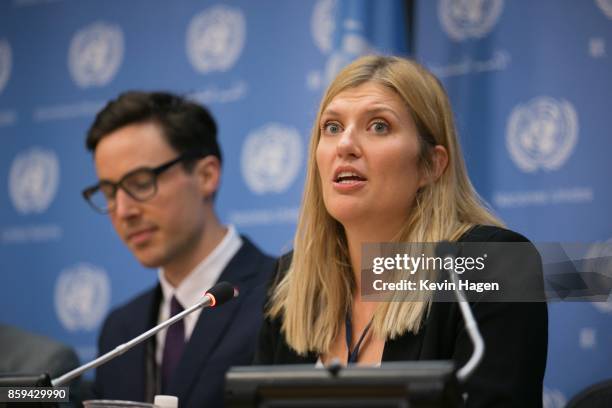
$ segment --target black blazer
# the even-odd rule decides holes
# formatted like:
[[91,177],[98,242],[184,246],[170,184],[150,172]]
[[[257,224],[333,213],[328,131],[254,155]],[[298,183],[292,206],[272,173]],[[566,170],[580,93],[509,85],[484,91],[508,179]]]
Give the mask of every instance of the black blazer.
[[[243,245],[223,271],[219,280],[230,282],[239,288],[239,297],[218,308],[203,310],[177,367],[177,373],[171,380],[167,394],[178,396],[180,407],[223,407],[224,374],[231,365],[248,365],[253,357],[257,335],[263,318],[262,313],[266,285],[274,268],[274,260],[261,252],[246,238],[242,237]],[[97,398],[139,401],[152,401],[153,396],[159,393],[159,376],[155,361],[155,335],[147,341],[97,369],[94,387],[94,393]],[[105,321],[99,339],[99,354],[105,353],[151,328],[157,323],[159,306],[162,298],[160,284],[112,312]]]
[[[470,303],[484,340],[486,349],[483,360],[464,386],[464,391],[468,393],[467,407],[541,407],[543,382],[547,353],[548,319],[546,303],[483,303]],[[459,368],[466,363],[474,349],[464,327],[464,322],[457,303],[434,302],[418,334],[407,333],[395,339],[386,341],[382,358],[382,362],[395,361],[453,359]],[[266,318],[262,327],[254,363],[258,365],[279,364],[315,364],[319,356],[313,353],[303,356],[299,355],[287,344],[281,331],[282,320]],[[487,226],[477,226],[465,234],[459,241],[466,242],[528,242],[525,237],[509,230]]]

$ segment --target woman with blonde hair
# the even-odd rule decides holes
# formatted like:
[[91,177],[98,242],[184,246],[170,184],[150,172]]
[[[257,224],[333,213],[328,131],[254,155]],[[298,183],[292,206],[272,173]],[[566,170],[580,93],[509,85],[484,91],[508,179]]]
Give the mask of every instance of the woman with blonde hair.
[[[420,64],[399,57],[365,56],[344,68],[331,83],[322,100],[312,132],[303,200],[292,254],[281,259],[279,271],[270,290],[255,364],[329,364],[334,358],[346,363],[378,365],[387,361],[454,359],[459,366],[466,362],[472,350],[457,304],[432,302],[431,295],[419,301],[369,302],[362,299],[361,264],[362,244],[370,242],[436,242],[444,240],[466,242],[526,242],[525,237],[501,227],[502,223],[485,207],[469,180],[458,141],[449,100],[440,82]],[[493,303],[472,305],[487,347],[483,361],[467,382],[468,406],[541,406],[547,343],[547,312],[545,303]]]

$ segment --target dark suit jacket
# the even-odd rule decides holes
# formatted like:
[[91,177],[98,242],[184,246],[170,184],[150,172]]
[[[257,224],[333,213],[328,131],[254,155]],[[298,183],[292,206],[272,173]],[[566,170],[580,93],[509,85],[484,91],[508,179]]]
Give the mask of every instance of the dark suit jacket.
[[[547,330],[548,320],[546,303],[499,303],[484,302],[470,304],[485,342],[485,355],[479,366],[466,383],[464,389],[469,395],[467,407],[542,407],[542,391],[547,352]],[[458,367],[462,367],[472,354],[473,347],[464,327],[464,322],[457,303],[434,302],[426,319],[418,334],[408,333],[385,343],[382,361],[454,359]],[[287,344],[281,331],[282,320],[266,318],[262,327],[254,364],[315,364],[319,356],[313,353],[303,356],[299,355]],[[464,242],[527,242],[526,238],[514,232],[496,227],[478,226],[467,233],[460,240]]]
[[[249,364],[252,360],[257,336],[262,320],[262,312],[266,284],[274,267],[274,260],[260,252],[247,238],[243,237],[243,245],[224,270],[218,281],[227,281],[238,287],[240,293],[238,297],[217,308],[203,309],[177,368],[176,374],[169,384],[167,394],[178,396],[180,407],[223,407],[224,374],[230,366]],[[155,393],[159,393],[159,376],[155,361],[155,335],[153,337],[97,369],[94,390],[97,398],[139,401],[151,401]],[[153,327],[157,322],[159,305],[162,297],[161,288],[157,286],[115,310],[107,317],[99,338],[99,353],[103,354]]]

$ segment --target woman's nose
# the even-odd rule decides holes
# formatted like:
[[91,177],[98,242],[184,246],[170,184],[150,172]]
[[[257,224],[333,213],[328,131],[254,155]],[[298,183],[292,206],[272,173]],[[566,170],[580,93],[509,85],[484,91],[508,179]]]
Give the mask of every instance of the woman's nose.
[[353,127],[348,127],[343,131],[338,140],[336,148],[338,156],[343,157],[357,157],[361,156],[361,150],[358,131]]

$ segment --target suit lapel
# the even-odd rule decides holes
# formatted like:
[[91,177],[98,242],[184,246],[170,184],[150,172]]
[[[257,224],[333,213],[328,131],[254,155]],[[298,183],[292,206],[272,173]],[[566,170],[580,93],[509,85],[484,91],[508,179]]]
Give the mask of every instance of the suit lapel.
[[[127,372],[138,371],[129,379],[133,389],[139,395],[132,397],[136,400],[152,401],[154,396],[157,392],[155,354],[155,336],[142,343],[130,350],[122,356],[125,360],[124,366]],[[158,284],[156,287],[149,291],[142,301],[135,304],[134,309],[130,315],[135,316],[143,316],[143,319],[133,319],[129,324],[125,342],[134,338],[153,327],[157,322],[157,313],[161,297],[161,290]]]
[[[241,303],[240,296],[217,308],[202,310],[191,337],[185,349],[177,368],[177,373],[173,378],[169,386],[169,390],[172,395],[177,395],[181,401],[188,402],[188,398],[192,388],[197,380],[203,373],[203,368],[222,339]],[[243,245],[226,267],[220,276],[219,281],[227,281],[237,286],[240,291],[242,285],[256,270],[257,263],[253,262],[257,252],[254,246],[243,236]]]
[[[150,401],[153,402],[155,396],[161,392],[161,383],[158,366],[156,360],[157,336],[153,336],[146,342],[145,357],[145,391],[146,401]],[[159,310],[163,295],[162,294],[161,286],[158,284],[155,289],[150,311],[150,326],[151,328],[158,324],[159,314]]]

